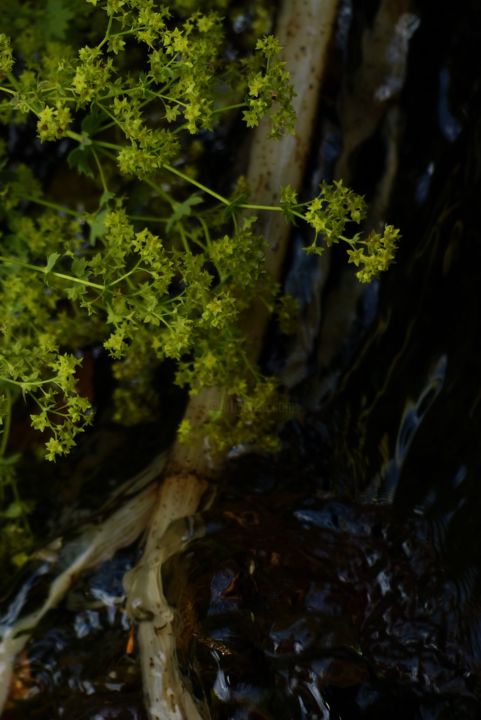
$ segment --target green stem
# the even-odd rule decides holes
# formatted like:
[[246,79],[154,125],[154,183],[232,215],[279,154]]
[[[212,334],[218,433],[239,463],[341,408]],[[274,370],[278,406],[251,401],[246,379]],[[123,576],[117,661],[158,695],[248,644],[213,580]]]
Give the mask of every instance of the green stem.
[[358,244],[360,244],[364,245],[367,244],[363,241],[360,241],[357,245],[352,239],[342,235],[339,235],[339,240],[341,240],[345,242],[353,248],[356,249]]
[[[231,206],[231,201],[227,198],[221,195],[210,188],[167,163],[164,163],[162,166],[165,170],[175,175],[209,195],[227,207]],[[260,205],[247,203],[243,203],[236,206],[241,209],[277,212],[282,212],[282,207],[276,206]],[[95,141],[95,144],[100,147],[116,150],[120,150],[122,146],[102,141]],[[144,182],[160,193],[160,188],[148,179],[144,179]],[[99,105],[106,114],[110,115],[106,109]],[[169,196],[169,201],[173,204],[175,203]],[[162,191],[164,198],[167,194]],[[121,125],[116,120],[116,124]],[[303,218],[299,214],[298,217]]]
[[[63,279],[75,283],[103,291],[107,288],[103,285],[99,284],[69,275],[53,271],[52,270],[49,274],[50,274],[60,279]],[[32,266],[41,272],[43,272],[43,269]]]
[[106,287],[96,283],[69,275],[55,271],[50,271],[46,274],[43,267],[23,262],[16,259],[12,259],[4,256],[0,256],[0,261],[5,264],[17,266],[37,272],[45,275],[49,275],[71,282],[94,288],[98,290],[105,291]]
[[137,264],[136,266],[115,280],[108,284],[109,289],[110,288],[118,284],[135,273],[137,270],[141,270],[140,265]]
[[[209,188],[203,184],[187,175],[171,165],[165,163],[161,166],[166,170],[188,182],[225,205],[230,207],[231,203],[230,200]],[[262,205],[246,203],[240,203],[237,207],[241,209],[252,210],[278,212],[282,212],[282,207],[278,206]]]
[[180,105],[187,108],[188,104],[178,99],[170,97],[161,93],[155,93],[154,91],[150,91],[155,97],[164,100]]
[[76,211],[53,202],[32,196],[25,195],[21,198],[23,199],[48,208],[53,209],[66,214],[76,217],[80,217],[85,214],[82,212]]
[[243,361],[244,361],[246,367],[250,372],[254,378],[255,379],[259,379],[260,373],[259,375],[259,370],[255,367],[249,358],[247,354],[248,353],[243,352],[241,356]]
[[294,216],[305,222],[306,222],[304,215],[298,212],[299,211],[292,210],[291,213]]
[[98,157],[97,153],[96,153],[94,148],[92,148],[92,153],[94,157],[99,173],[101,183],[104,194],[109,192],[106,182],[104,172]]
[[10,480],[10,485],[14,499],[14,500],[22,509],[21,519],[24,526],[24,528],[27,532],[31,533],[31,528],[26,514],[22,507],[22,503],[16,480],[15,474],[12,474]]
[[0,375],[0,383],[4,383],[9,384],[13,386],[22,390],[31,387],[38,387],[54,382],[54,377],[46,380],[32,381],[16,381],[6,377]]
[[101,49],[105,43],[107,43],[110,37],[110,33],[113,21],[113,16],[112,14],[109,18],[107,28],[103,40],[98,44],[97,49]]
[[[105,96],[99,99],[103,102],[110,99],[112,97],[117,97],[121,94],[124,95],[135,94],[139,93],[137,88],[133,88],[130,90],[126,90],[122,92],[118,91]],[[117,121],[113,120],[103,125],[97,130],[97,134],[100,134],[117,125]],[[139,104],[138,108],[142,109],[148,105],[153,101],[153,98],[146,98],[143,102]]]
[[[133,34],[133,30],[131,29],[129,30],[122,31],[112,34],[111,36],[112,38],[117,37],[121,37],[127,35],[131,35]],[[144,29],[146,29],[145,25],[143,28],[139,28],[139,30]]]
[[[227,207],[231,206],[231,201],[227,198],[221,195],[210,188],[167,163],[164,163],[162,166],[165,170],[175,175],[209,195]],[[282,207],[278,206],[261,205],[246,203],[240,203],[237,207],[241,209],[259,211],[282,212]],[[116,150],[120,150],[122,146],[102,141],[95,141],[95,144],[100,147]],[[148,179],[143,179],[146,183],[158,192],[162,192],[163,197],[168,197],[173,206],[174,202],[165,192],[160,190],[158,186]],[[105,113],[111,114],[101,106]],[[302,219],[301,214],[293,213],[295,214]]]
[[13,72],[6,73],[6,77],[13,87],[14,87],[18,92],[19,84]]
[[[122,131],[126,136],[127,134],[124,130],[121,123],[119,121],[103,104],[97,101],[99,107]],[[119,146],[112,145],[98,141],[96,140],[97,144],[101,144],[107,147],[109,146],[119,150]]]
[[96,145],[103,156],[107,158],[113,162],[115,162],[116,159],[114,154],[109,150],[105,149],[104,147],[100,147],[98,143],[96,143]]
[[202,227],[206,243],[205,245],[199,241],[196,242],[201,246],[207,253],[211,246],[211,239],[209,230],[206,222],[201,216],[197,216],[198,221]]
[[212,111],[212,115],[213,114],[221,113],[237,109],[239,109],[247,107],[247,103],[237,103],[239,104],[234,104],[217,108]]
[[[122,149],[121,145],[108,142],[104,141],[95,140],[95,145],[102,148],[106,148],[106,149],[118,151]],[[118,121],[115,121],[115,124],[118,125]]]
[[184,250],[186,254],[190,254],[191,252],[188,244],[186,235],[181,223],[179,221],[178,226],[178,228]]
[[168,164],[164,163],[162,167],[169,172],[179,177],[187,182],[192,185],[193,185],[212,197],[216,199],[223,204],[227,206],[231,206],[231,202],[228,199],[214,191],[209,188],[198,181],[192,178],[185,174],[181,171]]
[[173,209],[177,202],[164,190],[154,182],[148,178],[143,178],[143,182],[146,184],[158,193],[160,197],[170,204]]
[[236,206],[241,209],[251,210],[268,211],[278,212],[282,212],[282,208],[279,206],[260,205],[254,204],[242,203]]
[[82,134],[80,134],[70,130],[69,130],[65,132],[65,136],[77,141],[77,142],[82,145],[89,144],[91,143],[86,143],[87,136]]
[[[116,120],[111,120],[110,122],[106,123],[100,127],[97,131],[97,136],[105,132],[112,127],[116,127],[118,124]],[[140,103],[138,107],[140,111],[141,110],[152,102],[154,98],[148,98]],[[121,93],[119,92],[108,94],[99,99],[104,102],[112,97],[118,97]],[[134,95],[138,93],[138,88],[132,88],[132,90],[125,90],[121,95]],[[95,141],[97,144],[99,142]]]
[[11,423],[12,405],[11,394],[7,389],[6,394],[6,413],[4,417],[2,432],[2,437],[0,445],[0,457],[4,457],[7,447],[10,431]]
[[[132,94],[136,95],[138,92],[138,87],[134,87],[129,89],[116,90],[105,95],[98,99],[103,102],[121,95],[127,95]],[[145,100],[138,106],[140,110],[151,102],[153,98],[164,97],[174,102],[178,102],[186,106],[186,104],[170,97],[161,95],[160,93],[156,93],[147,86],[147,91],[150,92],[153,97]],[[174,80],[171,80],[162,87],[165,93],[173,84]],[[110,37],[119,37],[119,36],[131,33],[131,31],[127,31],[120,33],[116,33]],[[174,57],[172,57],[165,67],[165,69],[169,68],[174,62]],[[147,85],[151,85],[154,83],[154,79],[150,78]],[[99,132],[105,129],[104,125],[99,131]],[[115,119],[113,124],[116,124]]]

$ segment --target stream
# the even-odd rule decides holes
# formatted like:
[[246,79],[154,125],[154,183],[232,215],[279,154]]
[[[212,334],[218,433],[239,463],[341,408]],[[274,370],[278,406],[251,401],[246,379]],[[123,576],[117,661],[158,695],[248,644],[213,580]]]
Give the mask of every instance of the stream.
[[[475,720],[481,713],[481,443],[481,239],[478,220],[481,191],[481,92],[480,79],[481,7],[473,0],[433,8],[428,2],[352,2],[342,0],[310,170],[313,183],[342,171],[371,204],[371,225],[387,219],[401,228],[402,238],[396,264],[383,279],[362,290],[357,287],[340,251],[332,254],[328,267],[295,266],[302,279],[289,278],[292,288],[301,285],[306,332],[289,345],[274,337],[264,360],[268,368],[284,362],[283,353],[296,353],[292,402],[303,410],[282,431],[283,448],[277,459],[249,453],[229,462],[213,507],[195,518],[195,538],[162,567],[168,602],[174,609],[178,659],[188,687],[214,720]],[[56,609],[46,613],[19,657],[4,719],[141,720],[145,718],[134,626],[126,611],[122,577],[139,560],[140,547],[135,543],[83,575]],[[367,37],[376,37],[389,70],[371,107],[352,89],[365,81],[362,49]],[[26,605],[44,590],[50,572],[47,559],[21,576],[2,609],[8,615],[20,587]],[[381,42],[373,29],[386,7],[395,19]],[[363,126],[355,119],[364,108]]]

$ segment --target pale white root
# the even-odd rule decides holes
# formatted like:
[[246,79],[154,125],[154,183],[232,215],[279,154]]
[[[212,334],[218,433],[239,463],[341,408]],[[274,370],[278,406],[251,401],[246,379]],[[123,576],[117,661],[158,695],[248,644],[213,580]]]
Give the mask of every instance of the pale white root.
[[201,530],[191,523],[190,519],[196,512],[208,488],[208,483],[192,474],[184,475],[168,476],[160,487],[155,512],[151,521],[147,543],[141,563],[128,573],[124,580],[129,600],[128,608],[132,617],[139,621],[138,634],[147,710],[153,720],[180,720],[185,717],[191,720],[200,720],[201,716],[190,694],[182,681],[177,661],[173,625],[174,613],[168,604],[163,591],[162,566],[172,555],[180,551],[193,536],[198,536]]
[[[177,661],[173,626],[174,610],[168,606],[163,590],[162,565],[171,554],[181,549],[189,537],[188,526],[176,525],[176,533],[167,530],[169,521],[188,517],[196,512],[208,486],[207,479],[219,471],[225,458],[211,455],[207,440],[201,440],[188,447],[178,443],[174,444],[166,479],[160,489],[158,506],[150,526],[146,549],[140,565],[130,573],[126,583],[132,616],[143,618],[139,625],[139,641],[147,708],[151,720],[199,720],[208,718],[208,710],[197,706],[181,677]],[[298,189],[301,185],[313,130],[327,50],[336,16],[337,0],[284,0],[275,33],[284,49],[284,55],[296,92],[294,106],[297,116],[296,134],[277,141],[269,138],[269,126],[264,122],[256,133],[251,150],[248,179],[253,201],[258,204],[278,204],[280,186],[290,185]],[[268,240],[269,250],[266,259],[267,270],[276,278],[280,279],[286,254],[289,232],[288,224],[279,213],[267,213],[259,220],[260,230]],[[261,349],[269,314],[260,302],[252,307],[246,318],[245,330],[252,358],[256,359]],[[189,403],[186,414],[194,427],[199,428],[209,418],[209,411],[220,407],[221,389],[211,388],[193,398]]]
[[[165,454],[161,454],[138,475],[121,486],[111,499],[107,507],[100,510],[98,523],[85,526],[79,535],[64,544],[60,538],[37,553],[33,558],[47,563],[46,571],[58,574],[51,584],[49,593],[43,604],[26,616],[22,616],[21,609],[25,602],[25,590],[21,587],[0,623],[0,716],[8,697],[15,660],[28,641],[30,635],[47,612],[58,605],[80,574],[112,557],[116,551],[133,543],[147,527],[153,511],[157,494],[157,484],[152,482],[158,478],[165,464]],[[121,501],[121,506],[118,510],[111,509],[110,514],[105,517],[114,504],[118,505]]]
[[[256,132],[251,150],[247,179],[254,203],[263,205],[278,204],[281,186],[289,185],[299,191],[303,181],[307,159],[310,151],[328,48],[332,38],[337,8],[337,0],[285,0],[281,8],[276,34],[284,50],[283,57],[286,62],[296,94],[293,104],[296,115],[295,135],[285,135],[280,141],[269,137],[269,124],[265,120]],[[267,270],[276,279],[281,280],[291,228],[281,213],[264,213],[260,219],[261,230],[269,245],[266,261]],[[246,327],[254,358],[260,353],[268,319],[268,312],[264,304],[258,303],[249,314]]]

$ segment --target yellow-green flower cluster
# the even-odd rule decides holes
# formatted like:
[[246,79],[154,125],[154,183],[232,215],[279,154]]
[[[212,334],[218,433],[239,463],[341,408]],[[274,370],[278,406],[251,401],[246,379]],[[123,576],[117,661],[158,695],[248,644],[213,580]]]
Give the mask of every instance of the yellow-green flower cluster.
[[11,72],[13,65],[13,55],[10,41],[8,37],[4,34],[0,32],[0,79]]
[[[307,204],[304,214],[305,221],[314,229],[316,238],[320,235],[324,244],[328,246],[339,241],[343,236],[346,226],[350,223],[360,224],[366,214],[366,204],[363,198],[345,186],[340,179],[330,184],[323,182],[320,188],[320,194]],[[316,245],[313,245],[309,250],[315,251]]]
[[55,109],[47,105],[38,113],[37,130],[39,138],[42,142],[49,141],[53,141],[62,138],[69,128],[72,120],[69,108],[64,106],[58,101]]
[[109,85],[113,62],[111,58],[105,58],[98,47],[91,47],[85,46],[79,50],[79,62],[75,69],[72,81],[72,87],[77,97],[77,102],[80,106],[84,106],[95,99]]
[[[365,217],[367,208],[364,198],[345,186],[339,179],[331,184],[322,182],[318,196],[307,202],[299,202],[296,192],[289,186],[282,188],[280,195],[280,207],[289,221],[304,220],[314,231],[314,240],[305,249],[308,253],[320,255],[331,245],[341,243],[346,244],[349,248],[347,252],[349,261],[358,268],[356,276],[363,283],[369,282],[387,269],[393,262],[400,234],[398,230],[389,224],[385,226],[383,233],[371,232],[366,235],[357,229]],[[358,231],[352,234],[352,227]]]
[[399,230],[391,225],[386,225],[382,234],[374,231],[370,233],[364,241],[360,241],[354,249],[348,250],[349,262],[360,268],[356,273],[356,277],[363,283],[368,283],[386,270],[392,263],[394,259],[400,234]]
[[256,46],[257,53],[246,62],[247,76],[247,108],[243,113],[243,117],[248,127],[256,127],[264,115],[271,110],[271,137],[278,137],[286,130],[290,132],[294,132],[295,116],[292,106],[292,100],[294,93],[285,64],[280,60],[281,46],[275,37],[267,36],[258,40]]

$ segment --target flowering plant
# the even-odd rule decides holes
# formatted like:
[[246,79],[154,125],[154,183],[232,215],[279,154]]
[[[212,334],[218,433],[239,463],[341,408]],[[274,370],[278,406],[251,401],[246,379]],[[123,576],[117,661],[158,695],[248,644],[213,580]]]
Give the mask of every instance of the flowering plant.
[[[278,281],[266,271],[267,239],[259,234],[255,222],[261,213],[282,212],[289,223],[303,222],[312,228],[313,238],[306,251],[319,254],[333,243],[344,242],[361,282],[369,282],[393,260],[398,232],[388,225],[383,234],[349,234],[348,229],[363,222],[365,201],[338,182],[322,185],[318,197],[302,202],[291,187],[280,188],[278,205],[259,205],[240,179],[226,195],[204,180],[206,152],[204,138],[237,112],[248,129],[267,117],[273,138],[293,130],[292,89],[277,40],[268,33],[268,11],[258,2],[243,46],[234,47],[221,13],[228,3],[142,0],[46,0],[34,3],[6,0],[0,37],[0,122],[5,130],[0,153],[2,247],[0,253],[1,305],[0,362],[1,484],[6,517],[25,517],[29,507],[19,499],[12,456],[7,453],[12,410],[16,403],[26,403],[32,427],[41,433],[47,461],[69,453],[79,433],[93,421],[91,402],[78,391],[77,375],[85,347],[97,344],[110,355],[115,383],[113,418],[119,422],[138,423],[147,419],[155,404],[152,377],[158,365],[168,358],[177,364],[176,381],[192,395],[214,385],[222,387],[222,404],[211,416],[207,433],[218,446],[251,441],[274,447],[272,402],[277,386],[275,378],[265,377],[247,352],[241,317],[258,298],[284,321],[296,305],[283,297]],[[27,136],[32,147],[45,146],[46,169],[36,173],[18,154],[12,127]],[[240,411],[223,423],[222,405],[234,398]],[[188,438],[195,430],[187,419],[179,427],[180,438]]]

